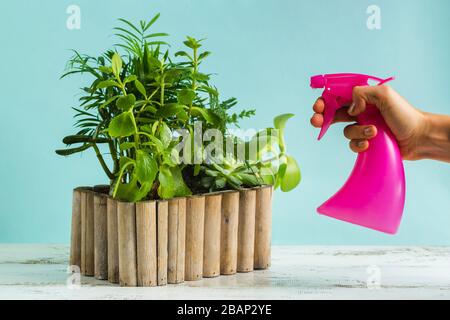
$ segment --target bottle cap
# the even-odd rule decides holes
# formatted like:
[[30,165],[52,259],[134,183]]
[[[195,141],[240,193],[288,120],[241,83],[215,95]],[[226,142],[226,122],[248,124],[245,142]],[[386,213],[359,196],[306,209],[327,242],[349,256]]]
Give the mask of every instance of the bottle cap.
[[312,75],[310,84],[311,88],[315,89],[324,88],[325,86],[325,77],[322,75],[315,75],[317,76],[313,76]]

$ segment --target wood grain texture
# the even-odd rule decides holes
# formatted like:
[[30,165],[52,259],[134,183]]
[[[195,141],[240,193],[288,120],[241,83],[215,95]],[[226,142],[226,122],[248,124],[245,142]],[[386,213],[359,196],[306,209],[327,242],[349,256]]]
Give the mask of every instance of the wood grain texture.
[[220,272],[224,275],[228,275],[235,274],[237,269],[237,258],[238,236],[239,201],[239,192],[234,191],[232,192],[226,192],[222,194],[221,232]]
[[237,269],[238,272],[248,272],[253,271],[254,265],[254,256],[255,234],[255,219],[256,197],[256,189],[247,189],[240,191],[239,202],[239,214],[238,237],[238,246]]
[[73,190],[72,205],[71,235],[70,263],[71,266],[77,266],[81,269],[81,208],[81,191],[77,189]]
[[203,267],[203,277],[216,277],[220,275],[220,261],[221,219],[222,194],[214,194],[212,195],[206,195],[205,199],[204,240]]
[[271,239],[272,217],[272,195],[273,191],[271,186],[265,186],[256,190],[256,203],[255,226],[255,241],[254,264],[254,269],[266,269],[270,267],[271,263]]
[[107,226],[108,266],[108,281],[112,283],[119,283],[119,260],[118,237],[118,227],[117,204],[117,200],[116,200],[108,196],[107,203]]
[[137,276],[138,286],[157,286],[157,243],[156,208],[156,202],[154,201],[136,202],[136,221],[137,243]]
[[205,202],[205,196],[191,196],[186,199],[186,217],[185,264],[185,280],[192,281],[201,279],[203,275],[203,257],[204,235],[204,224]]
[[184,282],[185,262],[185,239],[186,217],[186,198],[177,198],[175,199],[169,200],[168,205],[168,272],[167,279],[168,283],[173,284]]
[[168,201],[159,200],[161,201],[157,201],[157,263],[158,279],[157,277],[158,286],[167,285],[167,274],[168,268],[167,264],[168,260]]
[[82,262],[82,267],[84,267],[84,275],[89,276],[94,276],[95,269],[94,266],[94,191],[85,191],[85,204],[83,208],[84,210],[82,217],[84,217],[84,231],[83,229],[84,237],[84,245],[83,243],[84,251],[84,255],[81,256]]
[[82,276],[83,275],[85,275],[86,271],[86,226],[87,204],[87,194],[84,190],[80,190],[80,197],[81,229],[81,243],[80,258],[81,265],[80,267]]
[[108,241],[107,232],[107,197],[105,194],[95,193],[94,196],[94,270],[95,278],[102,280],[108,279],[108,258],[107,245]]
[[136,246],[136,222],[135,205],[134,203],[118,202],[117,206],[118,220],[118,237],[119,259],[119,282],[121,286],[137,286],[137,269]]

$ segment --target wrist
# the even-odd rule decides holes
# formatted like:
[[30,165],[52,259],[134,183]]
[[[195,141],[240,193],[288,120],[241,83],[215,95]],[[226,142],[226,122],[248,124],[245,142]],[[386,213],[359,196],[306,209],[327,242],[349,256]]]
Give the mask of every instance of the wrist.
[[440,115],[423,112],[423,131],[418,140],[417,149],[418,156],[422,159],[430,159],[450,162],[450,116]]

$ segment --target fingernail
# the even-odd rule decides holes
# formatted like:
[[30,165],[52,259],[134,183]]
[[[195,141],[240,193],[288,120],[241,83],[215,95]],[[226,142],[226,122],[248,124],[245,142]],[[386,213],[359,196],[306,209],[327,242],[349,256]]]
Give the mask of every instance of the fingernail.
[[368,136],[372,136],[374,132],[373,128],[372,127],[368,127],[364,129],[364,135],[370,137]]
[[353,101],[349,107],[348,112],[350,115],[354,113],[353,112],[355,108],[355,104]]
[[365,141],[359,141],[357,144],[358,147],[360,148],[364,147],[365,143]]

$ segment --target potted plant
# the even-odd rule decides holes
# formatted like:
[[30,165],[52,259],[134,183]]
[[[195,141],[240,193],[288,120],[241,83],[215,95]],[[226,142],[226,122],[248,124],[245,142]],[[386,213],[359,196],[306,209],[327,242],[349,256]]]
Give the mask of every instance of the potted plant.
[[[160,14],[148,22],[142,21],[136,25],[124,19],[119,19],[121,25],[114,29],[120,42],[98,57],[84,55],[75,51],[62,78],[74,74],[89,74],[93,80],[83,91],[79,107],[74,108],[77,132],[64,138],[67,148],[55,151],[59,155],[66,156],[92,149],[109,181],[108,187],[78,188],[74,190],[71,264],[81,265],[82,273],[104,278],[127,285],[143,285],[164,284],[164,277],[152,276],[168,268],[172,282],[203,277],[203,264],[211,276],[236,272],[240,260],[244,265],[243,272],[254,268],[254,244],[263,241],[270,247],[270,233],[258,241],[257,213],[258,207],[265,202],[258,198],[257,190],[266,188],[265,197],[271,196],[272,186],[286,192],[296,187],[300,181],[300,170],[294,158],[287,154],[284,136],[284,126],[292,114],[284,114],[274,118],[274,127],[259,131],[249,138],[238,137],[230,129],[239,125],[239,120],[253,116],[256,110],[230,111],[237,103],[235,98],[221,100],[218,89],[211,83],[211,75],[202,72],[201,64],[211,53],[202,49],[203,41],[188,36],[184,42],[186,49],[172,55],[165,40],[168,34],[151,31]],[[140,264],[139,249],[146,255],[153,254],[157,257],[171,254],[171,241],[184,242],[186,252],[178,253],[177,266],[183,261],[181,270],[147,260]],[[253,218],[236,219],[244,224],[248,222],[249,233],[237,225],[231,227],[223,223],[232,220],[233,210],[239,215],[250,214]],[[222,262],[205,263],[199,253],[192,253],[201,246],[200,253],[209,252],[213,255],[220,251]],[[164,232],[168,235],[162,242],[162,249],[147,247],[149,243]],[[235,258],[228,262],[223,256],[228,248],[233,256],[248,255],[241,259]],[[175,218],[178,234],[174,241],[171,227]],[[217,224],[223,225],[217,232],[222,236],[218,239],[211,230]],[[128,254],[140,237],[144,246],[137,245],[137,252]],[[217,212],[217,223],[213,223],[211,211]],[[222,248],[215,249],[207,246],[219,242]],[[121,239],[121,231],[132,234]],[[248,259],[250,267],[246,268],[243,260]],[[238,237],[237,243],[225,243]],[[227,273],[226,263],[232,264]],[[146,226],[140,230],[139,222]],[[119,260],[123,254],[123,266]],[[128,243],[121,246],[120,240]],[[127,266],[130,260],[133,267]]]

